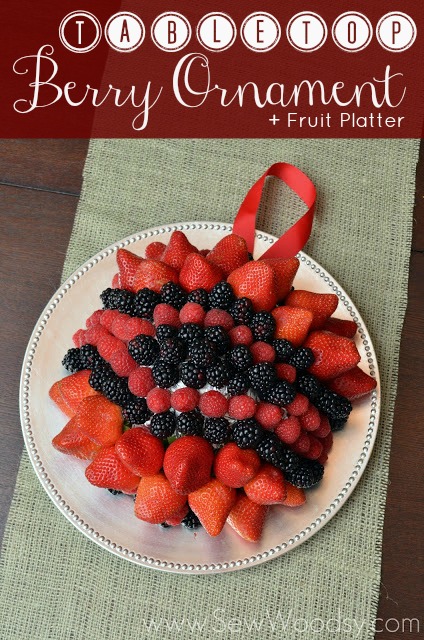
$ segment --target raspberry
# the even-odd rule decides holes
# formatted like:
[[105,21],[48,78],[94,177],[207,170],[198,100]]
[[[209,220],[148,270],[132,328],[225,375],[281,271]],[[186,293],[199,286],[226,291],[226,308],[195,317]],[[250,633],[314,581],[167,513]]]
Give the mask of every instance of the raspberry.
[[253,341],[253,335],[250,328],[245,325],[239,325],[234,327],[230,330],[228,335],[233,346],[240,344],[247,346],[251,345]]
[[306,413],[309,407],[309,400],[303,394],[297,393],[294,400],[286,406],[286,408],[289,414],[295,416],[300,416]]
[[167,389],[163,389],[156,387],[148,391],[146,398],[148,408],[155,414],[162,413],[169,410],[171,405],[171,392]]
[[204,320],[204,327],[220,325],[227,331],[234,327],[234,321],[231,315],[226,311],[219,309],[212,309],[206,313]]
[[277,425],[275,429],[275,433],[282,442],[289,445],[295,443],[298,439],[301,433],[301,427],[299,419],[295,416],[290,416],[282,421]]
[[275,350],[271,345],[261,341],[257,341],[252,344],[250,348],[251,353],[253,357],[254,364],[261,362],[269,362],[273,363],[275,359]]
[[278,378],[285,380],[292,384],[296,381],[296,369],[292,365],[281,363],[275,364],[275,370],[277,374]]
[[99,324],[101,316],[103,315],[104,311],[105,310],[96,310],[87,318],[86,323],[86,327],[89,328],[98,324]]
[[111,332],[116,337],[124,341],[129,341],[141,334],[154,336],[155,330],[153,326],[149,321],[140,318],[130,317],[124,314],[119,314],[119,317],[115,317],[112,323]]
[[320,425],[317,430],[314,431],[314,436],[320,439],[325,437],[330,433],[331,429],[331,427],[328,419],[324,414],[320,414],[321,421]]
[[76,347],[80,347],[89,343],[86,340],[86,331],[82,329],[80,329],[73,335],[72,339],[75,346]]
[[187,302],[181,309],[179,313],[179,317],[182,324],[187,323],[191,323],[195,324],[202,325],[205,317],[206,313],[202,306],[194,302]]
[[[107,335],[106,335],[100,339],[97,345],[98,352],[102,358],[103,358],[108,362],[110,362],[111,355],[117,351],[127,351],[127,348],[124,342],[113,336],[107,332]],[[94,330],[96,328],[93,328],[88,331]]]
[[327,453],[331,450],[333,442],[333,433],[330,431],[327,436],[326,436],[320,440],[323,446],[323,453]]
[[148,244],[145,250],[145,256],[147,259],[160,260],[163,254],[166,247],[165,243],[159,242],[153,242]]
[[292,447],[295,452],[301,455],[305,455],[309,450],[310,446],[310,438],[308,434],[302,431],[298,439],[293,443]]
[[127,377],[137,368],[137,364],[127,351],[120,350],[114,352],[111,356],[109,361],[112,368],[117,375],[121,377]]
[[199,404],[199,408],[203,415],[207,417],[216,418],[222,417],[226,414],[228,407],[228,401],[226,397],[219,392],[214,390],[204,392],[200,398]]
[[231,418],[238,420],[242,420],[253,417],[255,413],[256,409],[256,404],[255,400],[251,396],[245,395],[237,395],[230,398],[228,406],[228,411]]
[[323,451],[317,460],[320,464],[325,465],[328,459],[328,455],[325,453]]
[[104,337],[110,335],[109,331],[104,327],[100,324],[97,324],[88,329],[85,334],[85,339],[86,343],[95,346],[97,346],[100,340]]
[[255,416],[255,418],[260,425],[265,429],[271,430],[281,421],[282,415],[281,409],[277,406],[273,404],[264,402],[260,402],[257,406]]
[[301,425],[305,431],[313,431],[319,428],[321,422],[319,413],[317,409],[311,404],[307,411],[300,417]]
[[195,389],[188,387],[183,387],[172,392],[171,399],[171,406],[176,410],[180,412],[187,412],[191,411],[197,407],[199,399],[199,392]]
[[308,451],[305,455],[308,459],[314,460],[318,459],[321,455],[323,451],[323,446],[321,442],[316,438],[313,436],[309,436],[310,442],[310,447]]
[[100,319],[100,324],[105,327],[108,331],[111,331],[113,320],[118,317],[121,315],[119,311],[118,310],[114,310],[108,309],[109,310],[104,310]]
[[150,367],[138,367],[130,373],[128,381],[128,386],[130,390],[135,396],[140,397],[146,397],[149,392],[155,387],[153,376]]
[[153,316],[154,324],[157,326],[164,324],[170,325],[179,328],[181,324],[179,317],[179,313],[177,309],[168,304],[164,303],[159,303],[155,308],[153,312]]

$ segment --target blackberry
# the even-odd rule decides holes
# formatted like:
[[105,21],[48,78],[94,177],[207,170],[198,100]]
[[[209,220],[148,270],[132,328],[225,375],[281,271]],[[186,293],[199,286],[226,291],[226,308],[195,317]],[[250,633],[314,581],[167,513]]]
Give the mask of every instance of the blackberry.
[[196,529],[202,526],[199,519],[194,512],[193,512],[190,508],[188,513],[181,522],[181,524],[185,527],[189,529]]
[[250,386],[247,374],[243,373],[238,373],[229,381],[227,387],[227,391],[230,396],[240,395],[246,393]]
[[123,289],[114,289],[108,288],[100,294],[104,309],[114,309],[127,314],[132,315],[134,311],[134,294],[130,291]]
[[85,368],[81,362],[80,349],[78,348],[72,348],[67,351],[61,363],[68,372],[73,373],[83,370]]
[[346,419],[342,418],[337,419],[330,416],[328,419],[329,419],[330,427],[333,432],[342,430],[343,429],[346,423]]
[[183,290],[180,286],[172,282],[168,282],[162,286],[160,293],[161,301],[172,306],[178,310],[180,310],[187,300],[187,296]]
[[128,351],[135,361],[140,365],[151,365],[157,358],[159,354],[159,344],[153,337],[141,334],[132,339],[128,344]]
[[202,288],[198,288],[190,292],[187,297],[187,301],[196,303],[201,305],[205,311],[209,310],[210,306],[209,305],[209,296],[206,290]]
[[80,349],[80,357],[83,368],[88,369],[94,369],[105,364],[104,360],[99,354],[96,347],[86,344],[88,345],[83,345]]
[[292,471],[288,471],[286,475],[289,482],[295,486],[304,489],[308,489],[317,484],[322,479],[324,472],[324,467],[316,460],[302,459],[299,464],[298,468]]
[[178,332],[177,328],[171,325],[164,324],[156,327],[156,335],[157,339],[159,342],[168,338],[172,338],[176,337]]
[[178,338],[187,344],[191,343],[192,341],[199,340],[203,338],[203,330],[201,326],[197,324],[193,323],[184,323],[181,327],[178,332]]
[[236,371],[244,371],[253,365],[253,359],[252,355],[249,350],[245,345],[235,345],[231,350],[228,355],[228,359],[229,363],[233,366]]
[[285,339],[273,339],[272,344],[276,353],[276,363],[288,363],[290,359],[295,353],[295,349],[289,341]]
[[181,412],[177,418],[177,426],[176,431],[179,436],[186,435],[202,435],[204,419],[202,415],[197,409],[189,412]]
[[209,293],[209,303],[211,308],[216,308],[224,310],[228,310],[231,306],[235,299],[235,297],[231,285],[225,281],[221,281],[214,286]]
[[300,463],[301,459],[298,454],[286,447],[282,446],[278,453],[278,457],[276,465],[279,469],[285,473],[295,471],[298,467]]
[[278,380],[274,385],[267,389],[259,392],[261,399],[271,403],[275,404],[280,407],[282,407],[290,403],[294,400],[296,394],[296,390],[294,386],[284,380]]
[[168,363],[173,364],[177,364],[183,361],[185,354],[185,347],[182,341],[177,338],[167,338],[160,341],[159,346],[160,346],[159,355],[160,359]]
[[213,364],[216,359],[216,353],[217,351],[215,345],[209,341],[205,339],[191,341],[188,346],[188,356],[196,365],[201,366],[207,367]]
[[315,358],[314,357],[312,350],[306,347],[302,347],[295,350],[294,354],[289,358],[288,363],[296,368],[297,370],[302,371],[308,369],[313,363]]
[[166,411],[164,412],[155,414],[151,417],[150,424],[150,432],[157,437],[162,439],[167,438],[173,435],[175,431],[176,423],[176,417],[174,411]]
[[184,385],[197,389],[199,389],[205,386],[206,382],[205,370],[191,361],[187,361],[182,364],[180,370],[180,378]]
[[251,329],[255,340],[258,341],[271,342],[273,337],[276,325],[275,319],[273,317],[270,313],[265,311],[260,311],[262,312],[255,313],[250,321],[249,326]]
[[247,371],[248,378],[251,386],[254,390],[259,392],[268,389],[277,382],[277,376],[273,365],[266,362],[262,362],[254,365]]
[[296,382],[297,389],[311,401],[313,402],[319,396],[320,396],[323,390],[323,387],[316,377],[311,374],[307,373],[302,373],[297,375]]
[[115,376],[115,375],[110,366],[106,362],[104,365],[93,370],[90,375],[89,380],[90,385],[95,391],[102,392],[106,384],[109,380]]
[[260,441],[256,446],[255,449],[259,456],[266,462],[273,464],[277,466],[281,456],[282,452],[282,446],[280,441],[274,434],[270,433],[266,433]]
[[107,491],[111,493],[111,494],[115,496],[117,495],[121,495],[123,492],[119,490],[113,489],[109,489],[111,488],[107,489]]
[[251,418],[234,422],[232,426],[232,440],[242,449],[251,448],[255,449],[258,445],[264,436],[264,432],[255,419]]
[[122,412],[125,419],[132,425],[140,425],[144,424],[149,417],[150,417],[151,413],[147,407],[146,399],[141,397],[132,396],[129,401],[124,405]]
[[143,288],[136,293],[134,299],[134,315],[138,317],[143,318],[152,319],[155,306],[160,302],[160,296],[154,291],[148,288]]
[[222,445],[228,442],[229,438],[230,428],[230,424],[228,420],[224,418],[206,418],[204,425],[204,429],[203,436],[206,440],[212,444],[217,445]]
[[233,318],[236,325],[249,325],[252,319],[254,314],[253,307],[251,300],[245,297],[243,297],[235,300],[229,309],[229,313]]
[[227,363],[221,359],[217,361],[211,366],[206,368],[206,381],[212,386],[218,388],[222,388],[228,384],[231,376],[231,371]]
[[315,406],[329,417],[338,420],[344,419],[346,421],[349,416],[352,409],[352,404],[348,399],[326,388],[324,388],[319,396],[314,401]]
[[128,403],[130,396],[130,391],[129,391],[126,379],[118,377],[115,373],[112,375],[108,376],[103,386],[102,392],[109,400],[122,407]]
[[158,359],[152,366],[152,372],[153,378],[157,386],[161,388],[168,388],[174,385],[178,382],[179,378],[179,374],[178,367],[175,365]]
[[215,326],[210,326],[205,329],[205,338],[215,345],[217,352],[221,355],[227,353],[231,346],[231,342],[226,331],[222,326],[217,325]]

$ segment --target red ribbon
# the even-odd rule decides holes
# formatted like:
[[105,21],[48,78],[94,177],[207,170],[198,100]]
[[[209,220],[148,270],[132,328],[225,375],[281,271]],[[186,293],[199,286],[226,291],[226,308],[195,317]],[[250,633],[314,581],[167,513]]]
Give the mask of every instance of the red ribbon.
[[288,258],[296,255],[305,245],[310,235],[312,227],[316,196],[316,189],[311,180],[298,168],[288,163],[279,162],[272,165],[249,190],[240,208],[233,225],[233,233],[241,236],[246,240],[249,252],[253,253],[257,212],[265,182],[266,176],[275,176],[282,180],[303,200],[308,208],[305,214],[295,222],[260,258]]

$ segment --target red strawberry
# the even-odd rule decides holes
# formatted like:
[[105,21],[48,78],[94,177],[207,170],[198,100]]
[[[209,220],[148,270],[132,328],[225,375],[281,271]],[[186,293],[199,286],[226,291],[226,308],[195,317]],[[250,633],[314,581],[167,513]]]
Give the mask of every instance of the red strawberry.
[[115,444],[115,449],[118,456],[125,466],[136,475],[141,476],[156,475],[162,467],[164,456],[164,447],[162,441],[158,438],[150,433],[146,428],[140,427],[135,427],[123,433]]
[[229,406],[228,399],[218,391],[214,390],[210,390],[201,395],[199,403],[199,408],[203,415],[207,417],[219,418],[226,414]]
[[375,388],[377,384],[376,380],[364,372],[364,371],[357,366],[330,381],[328,385],[330,389],[352,401],[361,397],[369,393]]
[[150,410],[154,413],[161,413],[166,411],[170,409],[171,403],[171,393],[168,389],[164,389],[156,387],[149,391],[146,397],[147,405]]
[[232,271],[242,266],[249,261],[249,255],[245,239],[235,234],[230,234],[221,239],[207,255],[207,260],[219,267],[222,271],[225,277],[228,277]]
[[119,350],[114,352],[110,358],[109,362],[113,370],[118,376],[123,377],[127,377],[136,369],[138,365],[128,352],[128,351]]
[[113,446],[102,449],[86,469],[85,472],[86,477],[90,483],[98,487],[112,489],[131,494],[135,492],[139,483],[140,478],[129,470],[120,460]]
[[275,338],[286,339],[290,341],[295,347],[299,347],[303,342],[308,334],[313,318],[312,313],[308,310],[287,306],[281,306],[273,310],[272,314],[276,322]]
[[259,504],[266,505],[277,504],[284,501],[287,492],[284,477],[282,472],[271,464],[264,464],[256,476],[244,486],[244,490],[249,499]]
[[270,403],[264,402],[260,402],[257,406],[255,416],[255,418],[264,429],[271,430],[277,426],[280,421],[282,416],[282,412],[279,406]]
[[182,521],[186,516],[188,514],[189,508],[188,503],[184,504],[182,508],[176,512],[164,522],[169,525],[172,526],[176,526],[180,525]]
[[163,466],[164,472],[172,487],[178,494],[188,494],[198,489],[207,483],[210,478],[212,465],[214,457],[214,452],[212,447],[207,441],[200,437],[187,435],[179,438],[170,444],[166,451]]
[[115,352],[120,351],[127,352],[127,348],[126,344],[111,334],[107,334],[99,340],[97,344],[97,348],[100,355],[108,362],[110,362],[112,356]]
[[353,338],[355,335],[357,330],[357,326],[354,321],[335,318],[329,318],[323,326],[323,330],[329,331],[338,335],[343,336],[349,338]]
[[153,242],[146,246],[145,255],[146,259],[161,260],[163,254],[166,248],[165,244],[161,242]]
[[286,380],[288,382],[293,383],[295,382],[297,373],[295,368],[291,365],[284,363],[276,363],[275,366],[275,370],[277,374],[278,378]]
[[120,280],[120,284],[123,289],[127,289],[131,291],[135,291],[134,286],[134,279],[139,266],[143,261],[144,259],[125,249],[120,248],[117,252],[117,262],[119,270]]
[[300,416],[300,421],[302,428],[306,431],[314,431],[319,428],[321,420],[319,412],[314,405],[310,405],[306,412]]
[[301,433],[301,425],[299,419],[295,416],[289,416],[285,419],[281,420],[279,424],[275,427],[275,433],[281,441],[287,444],[291,445],[297,441]]
[[216,478],[229,487],[238,488],[243,486],[257,474],[261,465],[258,454],[253,449],[241,449],[234,443],[228,443],[221,448],[215,456],[214,471]]
[[186,496],[178,494],[174,491],[166,477],[162,473],[152,476],[148,476],[141,478],[138,488],[134,507],[135,515],[142,520],[154,524],[159,524],[166,521],[182,509],[186,503]]
[[311,329],[321,328],[336,309],[338,305],[338,297],[334,294],[316,293],[304,290],[294,290],[286,297],[286,304],[290,306],[306,309],[312,312],[313,316],[311,327]]
[[256,409],[256,402],[253,397],[246,395],[238,395],[230,398],[228,405],[228,413],[230,417],[236,420],[240,420],[250,418],[254,416]]
[[180,285],[188,292],[192,291],[198,288],[204,288],[209,292],[215,285],[223,279],[222,271],[215,265],[207,261],[204,257],[197,253],[192,253],[187,256],[179,276]]
[[71,418],[75,415],[79,405],[84,398],[91,396],[95,396],[100,395],[89,384],[90,370],[83,370],[70,375],[54,383],[49,392],[49,396],[66,415]]
[[204,327],[215,326],[222,326],[227,332],[231,330],[234,326],[234,320],[230,314],[227,311],[219,309],[210,309],[206,314],[204,320]]
[[70,420],[60,432],[53,438],[52,443],[55,448],[63,453],[71,455],[81,459],[93,459],[101,448],[102,447],[83,434],[76,424],[75,417]]
[[253,342],[253,335],[251,330],[248,326],[244,325],[239,325],[234,327],[230,330],[228,334],[232,345],[243,344],[246,346],[250,346]]
[[179,315],[181,323],[192,323],[202,325],[205,317],[206,312],[200,304],[193,302],[186,302],[181,309]]
[[79,405],[77,414],[75,418],[77,427],[86,435],[95,442],[103,447],[108,447],[116,443],[122,432],[123,420],[121,409],[102,395],[85,398]]
[[171,267],[159,261],[146,259],[141,262],[135,274],[133,284],[133,290],[136,292],[144,288],[148,288],[153,290],[157,293],[160,293],[162,286],[168,282],[178,283],[178,273]]
[[139,367],[131,371],[128,378],[128,388],[135,396],[140,397],[146,397],[149,392],[155,387],[155,383],[153,377],[152,371],[150,367]]
[[270,311],[275,305],[277,301],[277,293],[276,276],[273,270],[269,265],[262,261],[251,261],[232,272],[227,279],[228,283],[232,286],[234,292],[237,297],[246,297],[251,300],[255,311]]
[[217,479],[211,479],[208,483],[188,496],[189,506],[198,517],[202,525],[210,536],[217,536],[222,530],[233,505],[236,499],[236,490],[223,484]]
[[262,362],[274,362],[275,358],[275,351],[272,345],[262,341],[258,341],[251,344],[250,351],[253,357],[254,364]]
[[282,505],[289,507],[295,507],[303,505],[306,501],[305,493],[303,489],[296,487],[287,482],[286,481],[287,494],[285,499]]
[[113,276],[112,281],[112,288],[120,289],[121,288],[121,282],[120,275],[121,274],[117,273]]
[[101,318],[104,312],[104,310],[100,309],[95,311],[87,318],[86,323],[86,327],[89,328],[98,324],[99,324]]
[[188,240],[185,234],[181,231],[176,230],[172,234],[170,240],[161,257],[162,262],[169,265],[176,270],[180,271],[184,263],[187,256],[192,253],[198,253],[197,248],[192,245]]
[[293,401],[286,406],[287,412],[291,415],[296,416],[300,416],[306,413],[309,407],[309,401],[307,397],[299,393],[297,393]]
[[294,278],[299,268],[299,260],[295,257],[290,258],[266,258],[261,261],[272,267],[276,275],[276,293],[278,301],[283,301],[289,292],[290,292]]
[[183,387],[172,392],[171,399],[171,404],[174,409],[181,412],[187,412],[192,410],[196,408],[198,404],[199,400],[199,392],[195,389],[187,387]]
[[303,346],[312,349],[315,359],[309,370],[312,374],[317,376],[320,380],[327,380],[335,377],[351,369],[357,365],[360,360],[360,355],[354,342],[350,339],[343,337],[324,331],[313,331],[308,337]]
[[241,495],[232,509],[227,520],[228,524],[244,539],[251,542],[256,542],[260,539],[268,509],[267,505],[258,504],[249,499],[248,495]]

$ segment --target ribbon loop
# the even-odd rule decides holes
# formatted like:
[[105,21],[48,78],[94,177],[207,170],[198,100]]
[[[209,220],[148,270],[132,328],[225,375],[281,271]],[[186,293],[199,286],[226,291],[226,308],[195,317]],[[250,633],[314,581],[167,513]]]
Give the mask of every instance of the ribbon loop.
[[265,182],[267,176],[274,176],[284,181],[305,203],[308,208],[305,214],[290,227],[261,257],[266,258],[286,258],[294,256],[304,247],[311,233],[316,197],[316,188],[310,179],[300,169],[288,163],[280,162],[272,165],[250,189],[245,198],[234,221],[233,232],[245,238],[249,251],[253,254],[257,213]]

